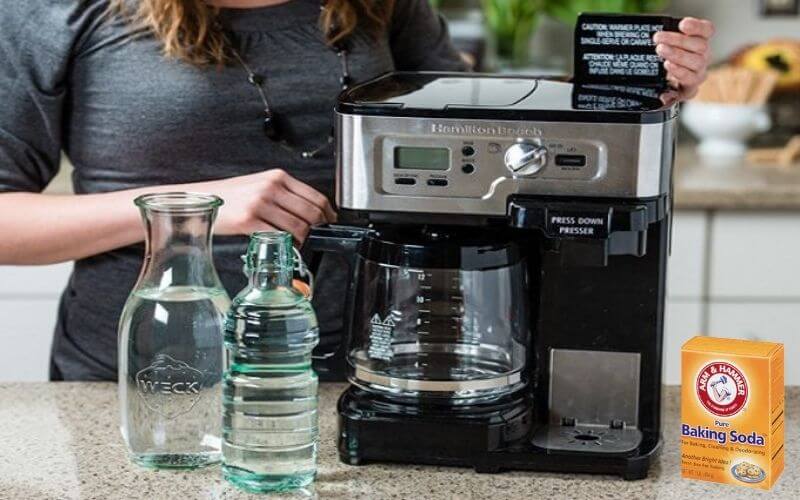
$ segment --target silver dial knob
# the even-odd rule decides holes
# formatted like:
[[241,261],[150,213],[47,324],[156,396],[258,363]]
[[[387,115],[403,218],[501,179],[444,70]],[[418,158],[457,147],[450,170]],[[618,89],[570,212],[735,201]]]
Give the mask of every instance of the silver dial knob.
[[506,166],[512,173],[516,177],[521,177],[534,175],[542,169],[547,163],[547,149],[543,146],[530,142],[519,142],[510,146],[506,151],[504,160]]

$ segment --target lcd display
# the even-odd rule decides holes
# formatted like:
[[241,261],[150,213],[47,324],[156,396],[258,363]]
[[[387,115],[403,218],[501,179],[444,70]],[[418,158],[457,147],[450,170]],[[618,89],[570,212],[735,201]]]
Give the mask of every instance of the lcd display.
[[403,147],[395,147],[394,152],[394,162],[395,168],[400,169],[439,170],[443,171],[448,169],[450,165],[450,153],[448,148]]

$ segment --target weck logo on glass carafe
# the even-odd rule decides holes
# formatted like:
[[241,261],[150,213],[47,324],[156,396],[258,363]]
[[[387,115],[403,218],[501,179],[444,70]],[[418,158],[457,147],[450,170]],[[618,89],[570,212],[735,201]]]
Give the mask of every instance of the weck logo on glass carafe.
[[159,354],[150,366],[138,372],[136,376],[136,383],[139,394],[148,408],[168,419],[172,419],[189,412],[201,397],[203,373],[184,362],[175,359],[165,354]]

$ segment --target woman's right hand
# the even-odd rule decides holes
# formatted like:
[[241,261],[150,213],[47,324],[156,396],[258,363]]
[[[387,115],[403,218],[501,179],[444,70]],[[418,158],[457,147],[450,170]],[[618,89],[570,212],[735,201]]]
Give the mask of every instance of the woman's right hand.
[[221,197],[225,203],[220,210],[215,229],[215,234],[232,235],[250,234],[255,231],[274,230],[283,230],[292,234],[299,245],[304,241],[313,225],[335,222],[336,214],[326,196],[280,169],[271,169],[263,172],[216,181],[205,182],[192,185],[192,189],[214,194]]

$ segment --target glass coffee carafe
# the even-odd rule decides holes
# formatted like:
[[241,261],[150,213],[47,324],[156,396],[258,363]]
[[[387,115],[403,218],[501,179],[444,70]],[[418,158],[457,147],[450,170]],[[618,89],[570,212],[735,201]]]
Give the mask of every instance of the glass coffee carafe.
[[347,343],[348,379],[356,386],[391,398],[415,400],[420,398],[452,404],[470,404],[493,399],[514,392],[523,387],[528,334],[526,268],[524,256],[517,243],[504,233],[485,230],[478,233],[469,228],[448,229],[393,227],[367,231],[357,244],[353,265],[353,283],[350,298],[351,324]]
[[162,193],[141,196],[134,201],[140,209],[146,228],[146,249],[142,271],[125,305],[119,324],[119,397],[122,433],[131,459],[139,465],[160,468],[195,468],[220,461],[221,393],[224,315],[230,302],[213,266],[211,246],[212,228],[216,212],[223,200],[215,196],[191,193]]

